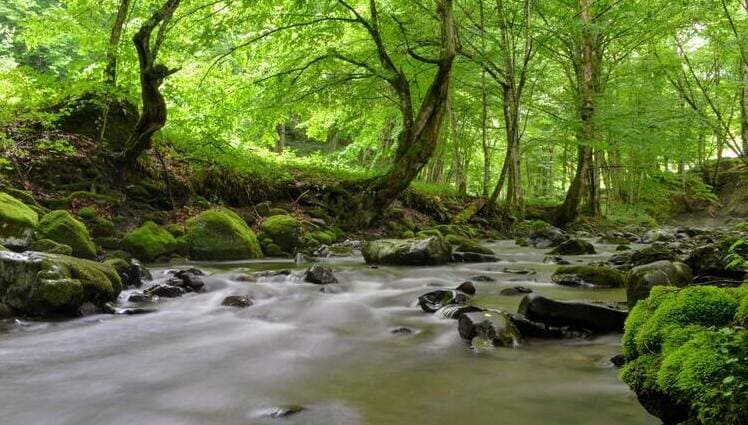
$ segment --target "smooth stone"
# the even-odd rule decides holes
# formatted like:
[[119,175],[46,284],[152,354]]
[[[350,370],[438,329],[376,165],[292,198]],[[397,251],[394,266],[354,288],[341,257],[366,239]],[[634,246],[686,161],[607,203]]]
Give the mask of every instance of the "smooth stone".
[[247,296],[241,296],[235,295],[233,296],[229,296],[224,299],[221,304],[223,306],[241,308],[245,308],[253,305],[253,301]]
[[575,301],[559,301],[546,298],[536,294],[529,294],[524,297],[520,303],[518,313],[523,315],[530,320],[542,323],[548,326],[578,328],[602,333],[609,332],[622,332],[624,323],[628,312],[590,303]]
[[324,285],[329,284],[338,283],[337,279],[330,268],[325,267],[318,264],[314,264],[308,269],[306,271],[304,275],[304,281],[315,284]]

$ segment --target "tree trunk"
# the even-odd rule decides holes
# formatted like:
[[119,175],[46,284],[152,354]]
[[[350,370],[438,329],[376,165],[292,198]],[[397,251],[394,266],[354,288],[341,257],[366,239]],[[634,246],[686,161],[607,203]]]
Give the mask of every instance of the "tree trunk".
[[[165,101],[160,91],[160,87],[166,77],[177,71],[177,69],[169,69],[164,65],[156,63],[159,48],[166,31],[165,25],[171,18],[175,10],[180,5],[180,0],[167,0],[141,27],[133,39],[139,58],[142,107],[141,113],[132,135],[121,155],[120,162],[123,170],[129,170],[133,168],[139,156],[150,148],[153,135],[165,125],[167,117],[167,110]],[[151,47],[151,36],[155,28],[160,28],[155,45]]]
[[519,122],[519,94],[515,91],[514,83],[511,81],[504,86],[503,95],[503,106],[507,138],[506,165],[507,184],[506,203],[507,209],[512,212],[520,212],[523,206],[523,201],[521,175],[519,152],[520,133]]
[[456,117],[450,96],[448,100],[447,109],[450,120],[450,136],[452,143],[452,169],[457,190],[459,196],[466,196],[467,187],[465,173],[463,166],[463,161],[461,155],[458,127]]
[[595,33],[593,30],[590,9],[590,0],[579,0],[580,16],[582,23],[581,55],[577,73],[581,126],[577,135],[578,147],[577,168],[563,204],[559,208],[555,221],[557,225],[562,226],[574,221],[578,216],[583,203],[585,212],[591,215],[598,215],[600,211],[598,170],[595,163],[594,152],[591,145],[595,137],[594,121],[597,72],[597,67],[595,63],[596,51]]
[[441,53],[436,74],[423,100],[416,118],[413,122],[413,127],[404,129],[403,134],[408,134],[410,139],[403,141],[407,147],[386,174],[372,181],[364,193],[364,212],[360,217],[368,224],[379,215],[406,189],[432,156],[439,139],[449,93],[452,67],[457,49],[456,29],[454,24],[452,0],[439,0],[439,9],[441,32]]
[[118,49],[125,20],[126,20],[129,8],[130,0],[121,0],[118,9],[112,28],[108,45],[104,75],[104,82],[107,90],[111,90],[116,86]]
[[742,150],[742,155],[748,157],[748,64],[744,59],[741,62],[742,79],[741,98],[741,128]]
[[275,153],[279,155],[283,153],[286,143],[287,136],[286,125],[284,122],[276,127],[276,130],[279,136],[275,146]]

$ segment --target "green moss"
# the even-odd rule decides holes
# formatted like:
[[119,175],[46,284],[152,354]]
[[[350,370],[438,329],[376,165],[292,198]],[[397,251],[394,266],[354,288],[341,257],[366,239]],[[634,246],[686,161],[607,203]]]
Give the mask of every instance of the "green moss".
[[446,235],[446,240],[452,247],[454,251],[465,252],[474,252],[489,255],[494,255],[494,252],[492,250],[481,245],[476,241],[463,237],[452,234]]
[[32,242],[29,248],[30,250],[34,251],[66,255],[72,255],[72,249],[70,246],[58,243],[49,239],[43,239]]
[[110,265],[63,255],[34,252],[28,252],[23,254],[7,253],[0,253],[0,279],[3,283],[0,287],[0,301],[9,305],[19,312],[31,315],[41,315],[53,313],[75,314],[78,307],[86,301],[99,305],[116,299],[122,288],[122,283],[116,271]]
[[417,232],[415,235],[417,238],[424,239],[431,237],[437,237],[443,240],[444,236],[439,230],[435,229],[427,229]]
[[177,241],[172,234],[165,229],[150,221],[148,221],[138,228],[133,230],[126,235],[123,240],[125,248],[133,254],[137,258],[144,261],[153,261],[160,257],[168,255],[177,251]]
[[181,237],[185,235],[185,226],[181,224],[173,223],[171,223],[164,226],[165,231],[166,230],[170,233],[176,238],[177,238]]
[[330,245],[336,241],[336,236],[332,232],[328,231],[320,230],[321,231],[316,231],[305,234],[305,239],[311,239],[316,240],[320,244]]
[[349,256],[353,255],[353,250],[351,247],[347,246],[330,246],[329,251],[332,255],[337,256]]
[[86,220],[91,220],[95,218],[100,216],[99,212],[94,208],[92,207],[84,207],[78,210],[78,216]]
[[624,283],[624,275],[619,271],[608,267],[596,266],[560,266],[552,276],[553,282],[561,283],[570,280],[568,279],[576,280],[580,279],[585,283],[595,286],[604,287],[612,287],[614,288],[623,287]]
[[40,220],[37,231],[37,235],[39,239],[50,239],[56,242],[70,246],[73,251],[73,255],[78,257],[91,259],[96,257],[96,248],[90,237],[86,226],[64,210],[56,210],[47,214]]
[[267,218],[260,226],[261,230],[276,244],[285,252],[291,253],[302,245],[303,224],[295,218],[289,215],[274,215]]
[[415,237],[415,233],[411,230],[405,230],[401,236],[404,239],[408,239],[413,238]]
[[30,241],[33,235],[34,229],[38,224],[38,215],[35,211],[19,200],[5,193],[0,192],[0,244],[9,246],[22,247],[26,246]]
[[271,208],[269,212],[269,216],[277,216],[286,215],[288,214],[285,209],[279,208]]
[[196,260],[211,260],[215,261],[248,259],[262,257],[262,251],[254,233],[238,215],[232,211],[224,208],[217,208],[204,212],[186,222],[187,231],[184,239],[186,243],[189,257]]
[[720,288],[709,286],[697,286],[681,288],[658,286],[653,289],[649,297],[639,302],[630,313],[626,323],[623,341],[624,355],[629,359],[620,376],[640,397],[655,393],[663,394],[677,404],[688,406],[693,417],[702,425],[735,425],[748,423],[748,363],[748,333],[738,322],[744,304],[748,298],[748,290],[745,286],[738,288]]
[[264,245],[263,250],[266,256],[273,257],[280,257],[284,256],[284,252],[280,246],[274,243],[271,242],[266,245]]

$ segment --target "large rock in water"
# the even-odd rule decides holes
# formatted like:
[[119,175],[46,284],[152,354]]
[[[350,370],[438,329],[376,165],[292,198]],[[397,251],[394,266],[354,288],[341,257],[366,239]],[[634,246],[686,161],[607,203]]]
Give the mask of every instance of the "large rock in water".
[[362,253],[367,264],[397,265],[433,265],[444,264],[448,262],[451,254],[449,245],[445,242],[443,238],[435,237],[431,237],[424,239],[383,239],[366,242],[363,247]]
[[543,249],[557,246],[569,239],[568,235],[558,228],[548,225],[540,225],[533,229],[528,239],[528,244],[533,247]]
[[123,240],[124,246],[132,255],[140,260],[148,262],[153,261],[160,257],[173,253],[177,250],[178,245],[177,241],[172,234],[152,221],[148,221],[141,226],[127,233]]
[[12,248],[24,248],[29,244],[34,234],[34,230],[38,223],[38,216],[36,212],[19,200],[5,193],[0,192],[0,245]]
[[254,233],[238,215],[232,211],[224,208],[218,208],[205,211],[199,215],[187,221],[187,232],[185,236],[189,258],[196,260],[222,261],[258,258],[262,257],[262,251]]
[[283,214],[270,216],[260,225],[262,232],[269,237],[274,243],[280,247],[282,251],[292,254],[297,249],[303,246],[303,223],[290,215]]
[[547,253],[550,255],[576,255],[595,254],[596,252],[593,245],[589,242],[582,239],[571,239],[566,241],[565,241],[549,252]]
[[626,274],[625,284],[628,304],[631,309],[640,300],[647,298],[652,288],[659,285],[682,287],[693,283],[693,275],[689,266],[681,262],[667,261],[664,260],[635,267]]
[[65,210],[55,210],[43,216],[39,223],[37,230],[37,239],[48,239],[61,244],[67,245],[71,247],[73,256],[90,259],[96,258],[96,248],[84,223],[76,219]]
[[520,338],[519,332],[508,315],[502,312],[487,310],[489,311],[470,312],[462,314],[459,318],[458,323],[458,330],[461,337],[466,340],[471,341],[476,337],[484,339],[491,342],[495,346],[513,346],[517,344]]
[[111,265],[62,255],[35,252],[17,253],[5,251],[0,253],[0,302],[10,306],[19,313],[35,316],[55,314],[68,315],[77,315],[81,306],[85,303],[91,303],[98,306],[116,300],[122,288],[120,277]]
[[517,312],[533,322],[539,322],[551,327],[567,327],[598,332],[622,332],[627,312],[600,305],[576,301],[557,301],[534,294],[529,294],[523,298]]
[[611,268],[599,266],[560,266],[552,276],[552,282],[566,286],[584,287],[613,288],[618,288],[624,286],[624,275],[619,271]]

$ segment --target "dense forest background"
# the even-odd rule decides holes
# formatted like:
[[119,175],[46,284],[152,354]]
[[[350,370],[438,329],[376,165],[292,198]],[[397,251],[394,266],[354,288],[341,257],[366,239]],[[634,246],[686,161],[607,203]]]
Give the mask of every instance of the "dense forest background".
[[[715,201],[702,177],[710,172],[703,165],[729,157],[743,158],[748,149],[748,22],[744,0],[639,1],[593,0],[288,1],[154,0],[6,0],[0,6],[0,123],[7,129],[0,139],[7,147],[16,130],[29,123],[50,131],[47,149],[59,153],[75,148],[53,131],[61,129],[88,135],[120,159],[114,162],[122,170],[133,169],[142,153],[154,147],[160,159],[178,157],[193,162],[214,164],[271,178],[295,170],[308,170],[364,183],[370,208],[386,206],[411,183],[442,194],[478,196],[514,216],[522,216],[528,205],[557,205],[556,224],[570,223],[580,214],[636,217],[647,221],[665,213],[675,189],[707,204]],[[7,170],[14,168],[12,148],[0,161]]]

